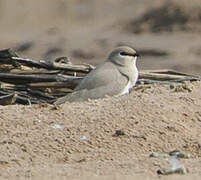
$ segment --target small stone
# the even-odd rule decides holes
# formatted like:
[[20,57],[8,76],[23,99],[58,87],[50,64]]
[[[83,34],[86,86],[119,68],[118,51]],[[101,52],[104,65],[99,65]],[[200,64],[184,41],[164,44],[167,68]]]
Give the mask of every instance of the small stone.
[[120,136],[125,135],[125,132],[122,130],[116,130],[114,136]]

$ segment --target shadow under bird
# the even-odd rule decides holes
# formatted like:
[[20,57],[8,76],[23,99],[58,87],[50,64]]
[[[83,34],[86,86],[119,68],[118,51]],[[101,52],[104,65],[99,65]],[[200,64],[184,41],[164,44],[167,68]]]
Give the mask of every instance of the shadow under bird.
[[136,62],[138,55],[136,51],[130,47],[125,46],[121,46],[114,49],[109,55],[106,61],[99,65],[87,75],[84,78],[77,86],[72,93],[58,99],[53,105],[59,105],[64,103],[68,101],[68,102],[81,101],[85,101],[89,99],[95,99],[102,98],[107,95],[110,96],[119,96],[124,94],[129,93],[129,89],[135,85],[139,75],[138,70],[136,66]]

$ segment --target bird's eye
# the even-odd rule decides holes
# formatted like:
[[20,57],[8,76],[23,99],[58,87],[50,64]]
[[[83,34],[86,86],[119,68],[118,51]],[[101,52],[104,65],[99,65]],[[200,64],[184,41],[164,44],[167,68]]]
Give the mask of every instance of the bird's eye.
[[137,53],[132,54],[134,53],[128,53],[123,51],[119,53],[121,54],[119,55],[125,56],[129,56],[138,57],[140,55]]

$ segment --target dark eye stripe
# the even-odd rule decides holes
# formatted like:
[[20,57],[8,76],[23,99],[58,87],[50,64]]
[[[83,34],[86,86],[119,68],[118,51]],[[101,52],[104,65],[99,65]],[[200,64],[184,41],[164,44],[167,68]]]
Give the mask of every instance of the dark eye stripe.
[[138,53],[132,54],[133,53],[122,52],[124,51],[120,52],[120,55],[125,56],[129,56],[138,57],[140,55]]

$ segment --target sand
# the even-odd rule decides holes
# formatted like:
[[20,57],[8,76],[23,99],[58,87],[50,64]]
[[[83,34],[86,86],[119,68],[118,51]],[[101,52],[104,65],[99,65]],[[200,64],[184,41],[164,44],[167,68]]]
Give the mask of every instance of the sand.
[[[102,99],[79,103],[69,103],[62,105],[58,110],[52,110],[50,105],[34,105],[28,106],[18,105],[0,106],[1,138],[0,173],[1,177],[11,179],[17,177],[38,179],[87,178],[91,179],[98,178],[115,179],[115,177],[145,179],[154,179],[158,177],[156,171],[161,168],[169,168],[163,159],[148,158],[151,152],[168,152],[172,150],[181,150],[191,154],[193,158],[182,160],[181,161],[188,170],[188,175],[182,175],[177,179],[182,179],[186,177],[198,177],[201,173],[199,165],[201,161],[200,141],[201,101],[201,95],[200,94],[201,82],[186,84],[191,92],[187,91],[181,87],[179,92],[175,86],[172,90],[167,86],[158,86],[154,85],[144,90],[133,91],[129,94],[117,98],[109,97]],[[122,130],[126,135],[114,136],[116,130]]]

